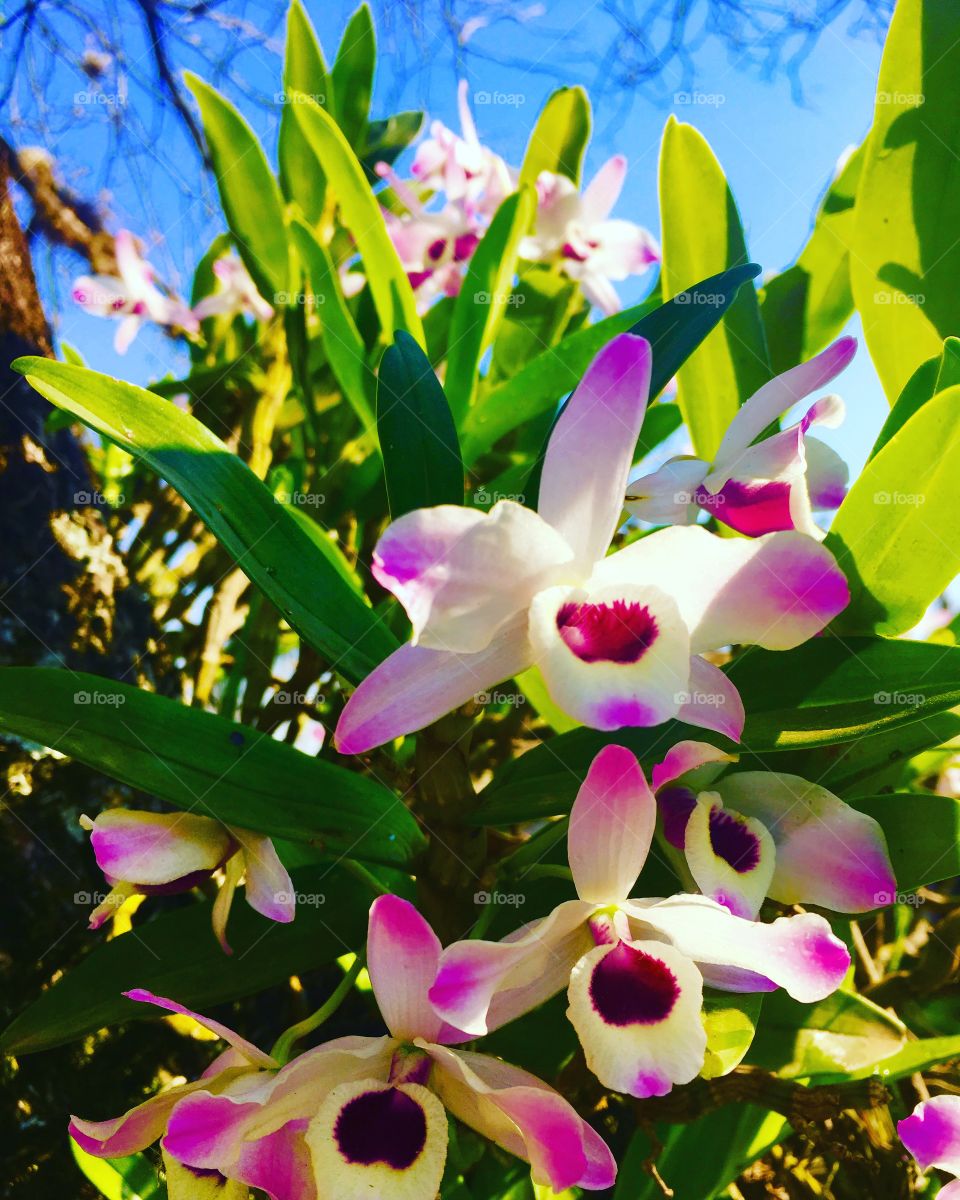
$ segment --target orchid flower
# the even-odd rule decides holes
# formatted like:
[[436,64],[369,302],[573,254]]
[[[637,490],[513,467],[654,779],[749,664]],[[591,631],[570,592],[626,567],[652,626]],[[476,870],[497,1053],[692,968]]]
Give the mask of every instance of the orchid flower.
[[856,338],[844,337],[810,360],[786,371],[763,386],[741,406],[725,433],[713,463],[685,456],[672,459],[656,472],[636,478],[629,485],[625,506],[632,515],[655,524],[693,524],[702,510],[741,533],[756,536],[775,531],[796,529],[821,540],[825,535],[813,520],[812,511],[838,508],[846,492],[848,468],[834,450],[807,432],[815,423],[833,428],[843,420],[844,404],[836,394],[817,399],[795,425],[758,441],[767,428],[799,401],[833,380],[849,363],[857,350]]
[[543,171],[537,179],[538,207],[534,233],[521,241],[520,256],[530,261],[559,263],[569,277],[579,282],[587,299],[608,315],[619,312],[621,303],[612,283],[644,272],[661,258],[655,239],[647,230],[629,221],[608,218],[622,190],[627,170],[627,159],[617,154],[602,165],[581,196],[573,182],[565,176]]
[[512,172],[503,159],[481,144],[467,99],[467,80],[461,80],[458,86],[458,105],[462,136],[458,135],[438,121],[431,122],[430,136],[419,145],[410,172],[418,184],[434,192],[442,192],[448,202],[459,205],[471,221],[486,222],[493,214],[499,205],[514,189]]
[[[960,1177],[960,1096],[940,1095],[918,1104],[911,1115],[898,1122],[898,1133],[904,1145],[917,1161],[921,1170],[926,1171],[933,1167]],[[938,1200],[960,1200],[960,1178],[953,1180],[937,1192]]]
[[566,987],[569,1003],[567,1014],[576,1030],[589,1067],[606,1087],[641,1098],[662,1095],[696,1077],[705,1062],[706,1037],[701,1017],[703,984],[733,991],[767,991],[780,986],[801,1003],[820,1000],[838,987],[850,963],[849,953],[819,914],[780,917],[769,925],[746,921],[705,896],[677,895],[668,899],[630,899],[630,894],[648,856],[656,824],[656,801],[634,754],[622,747],[610,744],[595,757],[571,811],[567,852],[578,897],[500,942],[473,940],[453,944],[444,951],[429,997],[438,1015],[476,1037],[526,1013]]
[[193,315],[199,321],[215,315],[252,315],[257,321],[266,322],[272,318],[274,310],[260,294],[242,261],[237,254],[231,254],[214,261],[213,271],[220,284],[219,290],[203,298],[193,307]]
[[737,758],[703,742],[689,741],[678,743],[651,772],[667,841],[684,852],[692,877],[701,891],[740,917],[755,918],[766,895],[783,904],[816,904],[840,913],[866,912],[893,901],[897,889],[882,827],[870,816],[860,813],[828,790],[795,775],[765,771],[723,772]]
[[509,1152],[531,1163],[533,1181],[560,1191],[570,1187],[605,1189],[615,1181],[616,1163],[604,1142],[558,1093],[532,1075],[487,1056],[450,1047],[471,1037],[438,1019],[426,998],[442,951],[429,925],[410,903],[395,896],[381,896],[370,907],[367,970],[390,1036],[339,1038],[299,1056],[279,1072],[269,1093],[246,1102],[242,1096],[197,1091],[178,1106],[168,1128],[164,1146],[180,1161],[200,1169],[235,1163],[242,1147],[249,1149],[285,1130],[300,1129],[312,1163],[287,1190],[274,1188],[274,1200],[433,1200],[439,1190],[447,1152],[447,1112]]
[[230,1097],[232,1103],[250,1103],[274,1083],[278,1062],[220,1023],[194,1013],[173,1001],[139,989],[124,993],[131,1000],[153,1004],[176,1014],[188,1016],[229,1044],[229,1048],[218,1056],[198,1080],[168,1088],[115,1119],[95,1122],[72,1116],[69,1127],[70,1136],[86,1153],[103,1158],[119,1158],[142,1150],[161,1137],[169,1200],[247,1200],[250,1185],[262,1188],[273,1200],[296,1193],[277,1193],[275,1182],[294,1169],[298,1154],[304,1155],[295,1130],[283,1129],[255,1144],[237,1148],[236,1162],[222,1161],[222,1169],[195,1170],[182,1162],[165,1142],[185,1099],[201,1094]]
[[156,287],[154,268],[139,254],[133,235],[129,231],[121,230],[114,241],[118,276],[97,275],[80,277],[75,280],[72,293],[74,301],[93,315],[122,319],[114,340],[116,352],[123,355],[131,344],[144,320],[151,320],[161,325],[179,328],[191,333],[196,332],[198,325],[196,317],[182,301],[168,297]]
[[509,500],[499,501],[487,514],[473,508],[444,505],[406,513],[389,527],[375,548],[373,573],[402,603],[413,625],[413,640],[386,659],[357,687],[340,718],[335,737],[341,753],[359,753],[426,726],[474,697],[536,664],[554,703],[580,722],[601,729],[654,725],[674,717],[739,738],[743,722],[743,703],[729,678],[700,655],[732,643],[754,643],[772,649],[792,649],[822,629],[849,601],[846,581],[828,550],[798,532],[781,532],[753,540],[716,537],[701,528],[673,528],[656,532],[604,557],[620,521],[623,494],[646,403],[650,376],[650,346],[644,339],[624,333],[601,350],[558,419],[545,454],[537,513]]
[[[450,204],[439,212],[429,212],[420,207],[410,215],[399,216],[389,212],[384,213],[388,233],[415,294],[418,311],[425,312],[439,296],[457,296],[462,286],[465,263],[470,259],[479,241],[482,231],[471,222],[459,208]],[[411,195],[407,203],[419,203]]]
[[258,912],[272,920],[288,924],[294,917],[295,898],[292,882],[268,836],[229,826],[207,817],[184,812],[156,813],[111,808],[93,820],[81,816],[81,825],[90,832],[95,857],[112,889],[90,916],[90,929],[97,929],[132,896],[174,894],[190,890],[222,868],[225,879],[214,904],[212,916],[213,929],[225,953],[231,953],[226,937],[226,928],[236,886],[245,878],[246,901]]

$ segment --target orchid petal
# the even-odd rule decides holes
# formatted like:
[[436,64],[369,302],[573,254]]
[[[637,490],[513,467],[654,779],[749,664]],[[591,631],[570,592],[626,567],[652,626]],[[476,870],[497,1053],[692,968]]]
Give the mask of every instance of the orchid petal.
[[737,916],[755,918],[769,890],[776,863],[777,854],[773,839],[764,824],[752,817],[745,817],[731,808],[725,808],[717,792],[702,792],[685,827],[684,849],[687,863],[695,882],[702,892]]
[[[897,1128],[901,1141],[917,1161],[922,1171],[934,1167],[956,1174],[960,1174],[960,1096],[941,1095],[919,1103],[911,1115],[899,1121]],[[941,1189],[939,1196],[946,1193]]]
[[545,455],[539,494],[538,513],[564,537],[576,556],[586,564],[603,557],[619,524],[628,476],[648,397],[651,366],[651,349],[648,341],[630,334],[621,334],[610,341],[596,356],[556,422]]
[[842,337],[815,357],[783,373],[762,386],[754,395],[744,402],[725,433],[715,459],[715,469],[724,470],[724,464],[738,456],[760,436],[762,432],[798,401],[831,381],[850,363],[857,349],[856,338]]
[[589,585],[585,588],[555,587],[538,594],[529,610],[529,639],[534,663],[539,667],[551,699],[565,712],[582,723],[597,729],[613,730],[628,726],[653,726],[677,715],[689,687],[691,662],[688,631],[673,598],[656,586],[631,584],[600,587]]
[[611,280],[624,280],[632,275],[641,273],[653,264],[660,261],[660,250],[652,235],[644,228],[626,220],[617,219],[605,221],[595,226],[589,232],[590,241],[595,246],[583,268],[590,275]]
[[468,1040],[468,1035],[445,1027],[428,1000],[428,993],[436,977],[441,955],[441,944],[429,924],[411,903],[394,895],[383,895],[374,900],[369,913],[367,954],[370,979],[384,1021],[393,1036],[405,1040],[421,1037],[431,1042]]
[[335,734],[336,748],[343,754],[359,754],[400,736],[423,728],[499,683],[520,673],[531,664],[524,618],[503,630],[487,649],[474,654],[461,654],[406,644],[388,657],[356,689],[341,715]]
[[637,477],[628,483],[625,507],[631,515],[650,524],[679,525],[695,525],[700,510],[697,501],[697,493],[709,470],[708,464],[698,458],[680,457],[671,460],[656,471]]
[[250,1191],[246,1184],[234,1179],[228,1179],[217,1171],[203,1171],[195,1170],[179,1162],[169,1153],[163,1152],[163,1158],[167,1200],[247,1200]]
[[447,1152],[448,1129],[445,1111],[439,1099],[424,1086],[412,1083],[389,1085],[370,1079],[338,1085],[323,1099],[305,1134],[313,1164],[319,1200],[414,1200],[434,1200],[440,1188]]
[[233,1167],[241,1153],[247,1128],[253,1115],[259,1113],[276,1084],[277,1075],[272,1072],[256,1071],[241,1075],[216,1092],[200,1090],[183,1099],[171,1113],[162,1145],[177,1161],[195,1168],[215,1169],[233,1175]]
[[232,955],[232,950],[227,939],[226,932],[236,890],[243,876],[245,865],[243,855],[238,852],[228,859],[224,869],[224,879],[215,899],[211,915],[212,928],[223,952],[228,955]]
[[836,451],[816,437],[806,436],[804,446],[806,461],[806,484],[811,508],[818,510],[830,510],[838,508],[845,497],[849,478],[849,467]]
[[134,989],[123,993],[127,998],[139,1002],[152,1004],[173,1013],[191,1018],[244,1055],[251,1064],[267,1068],[274,1068],[278,1065],[272,1057],[221,1023],[186,1008],[175,1001],[155,994],[145,989]]
[[[655,765],[652,770],[653,787],[656,792],[666,784],[682,780],[686,786],[697,788],[706,787],[724,770],[729,763],[737,761],[738,756],[721,750],[709,743],[690,740],[685,740],[674,745],[661,762]],[[689,774],[690,778],[683,778]]]
[[525,927],[508,939],[498,942],[475,939],[455,943],[442,951],[438,974],[429,992],[429,1000],[438,1014],[453,1025],[474,1036],[479,1036],[510,1021],[541,1004],[566,986],[571,967],[593,942],[586,924],[594,906],[576,900],[562,903],[546,917]]
[[564,1098],[533,1075],[482,1054],[424,1046],[435,1062],[431,1085],[452,1115],[513,1155],[530,1162],[533,1182],[559,1192],[575,1186],[600,1191],[613,1185],[616,1174],[616,1162],[603,1140],[574,1110]]
[[589,586],[655,585],[674,596],[691,634],[691,651],[696,653],[730,644],[754,644],[778,651],[793,648],[824,628],[849,602],[849,586],[830,552],[804,535],[791,530],[754,539],[717,537],[698,527],[658,530],[602,560],[595,569]]
[[727,776],[716,786],[726,805],[765,824],[776,843],[776,869],[768,890],[772,898],[786,904],[812,903],[840,912],[864,912],[893,901],[897,888],[882,828],[873,818],[854,809],[826,789],[793,775],[759,771],[738,773]]
[[570,978],[568,1016],[577,1031],[589,1068],[604,1086],[640,1098],[666,1095],[674,1084],[685,1084],[697,1076],[704,1063],[706,1036],[700,1013],[702,1005],[702,979],[694,963],[671,947],[655,941],[620,942],[595,947],[577,963]]
[[647,858],[656,825],[656,801],[635,755],[623,746],[609,745],[599,752],[593,760],[571,810],[568,837],[568,857],[578,895],[582,900],[596,904],[609,904],[628,897]]
[[697,963],[752,972],[784,988],[795,999],[803,1003],[815,1002],[832,993],[842,981],[850,962],[850,954],[823,917],[810,913],[780,918],[769,924],[743,920],[705,896],[683,895],[657,901],[630,901],[622,907],[628,913],[635,938],[645,936],[637,927],[647,926],[666,936],[675,948]]
[[192,1083],[174,1087],[151,1098],[119,1117],[103,1121],[88,1121],[73,1115],[70,1120],[69,1135],[86,1153],[99,1157],[120,1157],[140,1151],[153,1143],[163,1134],[173,1107],[191,1092],[206,1085],[199,1080]]
[[695,654],[691,659],[688,689],[683,698],[678,714],[679,719],[689,724],[719,732],[734,742],[739,742],[745,722],[745,710],[738,690],[729,677],[719,668]]
[[91,844],[99,867],[108,878],[148,886],[165,885],[202,871],[213,872],[223,861],[231,848],[231,837],[226,828],[210,818],[183,812],[157,813],[120,809],[110,809],[101,813],[91,824]]
[[121,320],[115,332],[114,345],[115,352],[119,355],[124,355],[132,344],[137,335],[143,322],[138,315],[128,315]]
[[241,847],[245,868],[245,894],[247,902],[255,910],[271,920],[283,923],[292,922],[295,914],[295,897],[293,884],[287,871],[280,860],[271,837],[246,830],[231,829],[232,834]]
[[313,1175],[313,1164],[304,1136],[309,1122],[303,1120],[290,1123],[274,1133],[252,1142],[245,1143],[232,1170],[234,1176],[248,1186],[260,1189],[272,1200],[316,1200],[317,1193]]
[[434,649],[473,653],[485,649],[505,623],[527,606],[536,592],[556,581],[559,565],[571,561],[573,554],[560,535],[534,512],[510,500],[497,502],[488,513],[449,504],[407,513],[391,524],[379,541],[374,554],[373,575],[401,601],[413,626],[413,642]]
[[624,155],[618,154],[611,157],[601,166],[583,191],[581,203],[581,215],[585,224],[593,224],[606,220],[619,198],[627,173],[627,160]]

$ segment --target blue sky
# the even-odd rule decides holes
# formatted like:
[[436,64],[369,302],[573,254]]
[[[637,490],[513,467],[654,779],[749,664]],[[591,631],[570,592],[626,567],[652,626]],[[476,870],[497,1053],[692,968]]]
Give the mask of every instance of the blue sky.
[[[637,94],[630,105],[593,87],[595,134],[587,155],[588,177],[613,151],[627,154],[631,170],[616,213],[657,230],[656,175],[660,134],[669,112],[699,127],[722,163],[740,207],[751,253],[767,272],[776,272],[793,261],[808,235],[813,212],[841,154],[868,131],[881,47],[871,37],[852,37],[841,19],[822,33],[800,74],[805,102],[796,104],[785,74],[764,80],[756,69],[742,66],[716,41],[706,41],[695,55],[694,104],[675,94],[685,83],[672,69],[659,82],[659,102]],[[537,112],[569,64],[571,77],[595,79],[600,58],[609,48],[612,27],[600,8],[561,0],[541,16],[498,22],[477,31],[460,59],[437,9],[431,8],[416,33],[392,17],[379,30],[383,52],[374,101],[375,116],[399,107],[420,107],[456,128],[456,73],[466,74],[472,92],[514,96],[514,103],[478,103],[474,112],[482,137],[511,162],[518,163]],[[165,277],[187,291],[192,267],[208,241],[222,226],[213,191],[196,185],[196,161],[180,132],[169,122],[157,133],[156,101],[137,81],[148,49],[127,36],[129,90],[117,106],[76,98],[74,78],[63,79],[61,107],[72,106],[54,148],[74,169],[73,181],[88,194],[103,187],[116,225],[126,225],[157,246],[152,256]],[[123,359],[112,351],[113,324],[70,310],[65,303],[58,332],[81,349],[92,366],[140,383],[186,364],[161,335],[146,331]],[[280,86],[279,36],[272,44],[243,43],[232,64],[234,80],[223,85],[273,151],[279,109],[270,103]],[[858,470],[888,409],[864,347],[839,384],[849,409],[846,426],[827,437]],[[350,12],[349,6],[305,2],[330,59]],[[126,122],[128,153],[112,161],[111,118]],[[649,285],[647,280],[620,289],[626,303],[637,298]],[[488,51],[526,66],[508,67],[487,59]],[[182,64],[204,72],[203,63],[182,54]],[[269,102],[260,108],[242,90]],[[159,137],[166,152],[156,154]]]

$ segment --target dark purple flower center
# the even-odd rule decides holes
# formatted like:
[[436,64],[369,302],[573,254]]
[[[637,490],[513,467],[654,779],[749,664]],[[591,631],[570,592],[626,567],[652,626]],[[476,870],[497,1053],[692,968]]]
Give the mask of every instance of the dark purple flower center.
[[408,1169],[417,1159],[426,1144],[427,1124],[424,1109],[412,1098],[395,1087],[361,1094],[349,1101],[340,1112],[334,1127],[334,1137],[340,1153],[347,1162],[360,1165],[384,1164],[396,1170]]
[[711,846],[715,854],[724,860],[739,874],[748,873],[757,867],[761,856],[761,849],[759,840],[739,818],[723,809],[712,808],[709,820],[709,833]]
[[590,984],[590,996],[594,1009],[606,1024],[617,1026],[657,1024],[665,1019],[673,1009],[680,993],[675,974],[659,959],[622,941],[601,959],[594,969]]
[[434,262],[438,262],[443,255],[447,246],[447,242],[445,238],[440,238],[432,242],[428,248],[427,253],[428,257]]
[[619,663],[635,663],[644,655],[657,637],[658,629],[656,620],[647,607],[639,603],[617,600],[611,603],[568,603],[563,605],[557,614],[556,623],[562,640],[577,657],[586,662],[607,661]]
[[657,799],[663,822],[663,832],[668,842],[677,849],[683,850],[685,846],[685,831],[690,817],[696,805],[696,795],[690,788],[679,786],[669,786],[658,790]]

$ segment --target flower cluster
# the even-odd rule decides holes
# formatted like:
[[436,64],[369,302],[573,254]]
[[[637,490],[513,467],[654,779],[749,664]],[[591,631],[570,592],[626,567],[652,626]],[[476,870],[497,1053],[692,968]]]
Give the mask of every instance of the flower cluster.
[[[214,1022],[198,1018],[230,1045],[199,1080],[169,1089],[114,1121],[72,1120],[71,1134],[88,1153],[116,1157],[161,1140],[171,1198],[228,1195],[254,1185],[274,1200],[432,1200],[439,1188],[447,1152],[447,1112],[530,1165],[534,1182],[556,1189],[611,1187],[617,1165],[599,1134],[543,1080],[462,1045],[524,1015],[562,991],[588,1066],[604,1086],[643,1100],[695,1079],[705,1065],[704,989],[760,993],[780,988],[804,1004],[824,998],[840,986],[851,960],[825,917],[807,911],[760,921],[764,900],[860,913],[888,902],[897,888],[881,827],[825,789],[794,775],[740,769],[735,753],[704,742],[677,741],[647,777],[633,751],[613,741],[595,755],[570,812],[566,855],[576,896],[498,941],[468,939],[443,947],[425,920],[407,900],[382,895],[370,909],[367,950],[370,978],[388,1035],[338,1038],[287,1061],[286,1052],[264,1053]],[[680,520],[607,553],[623,523],[628,480],[648,398],[652,349],[644,339],[624,333],[601,350],[555,424],[543,465],[537,512],[505,499],[486,512],[449,505],[409,512],[389,526],[375,549],[374,574],[404,605],[414,638],[369,675],[348,700],[335,735],[340,752],[354,755],[426,726],[477,694],[534,666],[539,669],[552,701],[578,721],[607,732],[679,718],[738,742],[745,717],[738,691],[709,655],[735,643],[787,650],[820,632],[848,603],[847,583],[830,552],[808,533],[814,461],[806,427],[836,404],[818,400],[798,427],[751,444],[788,405],[831,380],[854,351],[848,340],[768,385],[740,411],[713,467],[697,463],[704,495],[726,495],[740,515],[731,524],[758,537],[722,537]],[[248,903],[275,920],[292,920],[292,885],[269,839],[188,814],[157,815],[119,810],[88,822],[97,859],[118,897],[184,888],[224,871],[213,919],[221,942],[232,891],[245,874]],[[473,184],[485,161],[436,128],[417,172],[475,204]],[[692,891],[667,897],[635,895],[655,837]],[[775,458],[787,490],[773,506],[752,472],[775,484]],[[184,1013],[176,1002],[135,990],[130,997]]]

